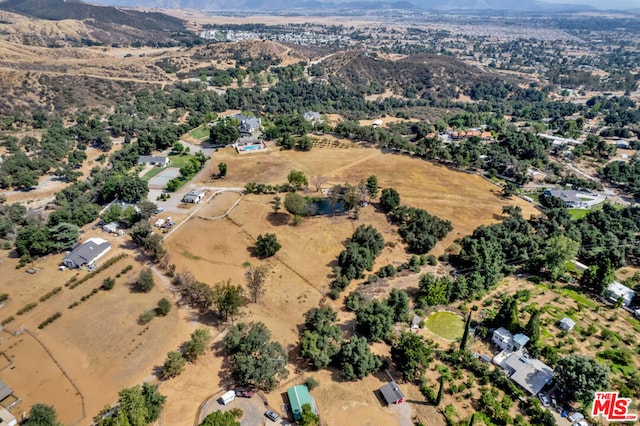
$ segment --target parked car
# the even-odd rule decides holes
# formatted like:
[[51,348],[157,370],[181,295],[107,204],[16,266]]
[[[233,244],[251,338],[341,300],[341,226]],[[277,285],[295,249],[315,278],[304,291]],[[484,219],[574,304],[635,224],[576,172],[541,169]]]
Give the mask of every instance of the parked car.
[[237,397],[250,398],[252,398],[254,395],[254,391],[250,390],[248,390],[236,389],[235,392]]
[[267,410],[265,413],[265,416],[274,422],[280,419],[279,415],[275,413],[275,412],[271,410]]
[[539,394],[539,398],[543,406],[547,407],[550,406],[550,403],[547,397],[543,394]]
[[567,418],[571,423],[577,422],[584,419],[584,415],[582,413],[578,412],[573,412],[569,414]]
[[93,272],[97,267],[97,265],[95,264],[91,264],[92,265],[89,265],[87,270],[89,271],[87,272]]
[[159,214],[163,212],[164,210],[164,208],[162,207],[157,207],[156,211],[154,212],[157,214]]

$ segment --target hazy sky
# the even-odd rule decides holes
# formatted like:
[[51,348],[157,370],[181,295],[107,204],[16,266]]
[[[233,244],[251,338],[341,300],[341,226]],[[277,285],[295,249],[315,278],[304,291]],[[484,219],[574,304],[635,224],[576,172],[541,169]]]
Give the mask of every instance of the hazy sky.
[[561,3],[584,4],[590,5],[602,9],[612,9],[631,8],[636,7],[640,8],[640,0],[544,0],[545,2],[550,3],[556,4]]

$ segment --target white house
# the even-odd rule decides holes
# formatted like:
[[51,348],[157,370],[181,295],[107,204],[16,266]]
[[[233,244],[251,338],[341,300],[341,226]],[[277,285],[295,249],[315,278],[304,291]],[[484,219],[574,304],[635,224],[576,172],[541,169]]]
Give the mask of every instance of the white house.
[[111,244],[105,240],[100,238],[90,238],[85,242],[77,246],[70,252],[66,256],[63,261],[64,265],[70,268],[79,268],[85,265],[89,265],[93,263],[101,257],[108,251],[111,249]]
[[204,192],[202,191],[193,190],[186,193],[182,199],[183,203],[191,203],[198,204],[204,196]]
[[138,160],[138,164],[146,165],[148,165],[146,164],[166,167],[169,163],[169,158],[166,156],[152,156],[148,155],[146,156],[140,156]]
[[611,301],[616,302],[621,299],[624,306],[629,306],[633,300],[635,296],[635,291],[623,285],[616,281],[612,282],[604,293]]
[[510,346],[513,336],[507,329],[501,327],[494,331],[492,338],[492,342],[502,350],[506,349]]
[[529,337],[523,334],[519,333],[519,334],[514,335],[512,340],[510,344],[510,349],[514,351],[522,350],[526,344],[527,344],[530,339]]

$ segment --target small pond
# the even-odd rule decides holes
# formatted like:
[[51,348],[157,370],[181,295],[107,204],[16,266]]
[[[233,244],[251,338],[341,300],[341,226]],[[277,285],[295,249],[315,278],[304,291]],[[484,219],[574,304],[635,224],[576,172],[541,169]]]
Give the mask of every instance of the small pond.
[[464,330],[464,321],[460,315],[446,311],[439,311],[441,312],[436,312],[429,315],[425,322],[425,327],[433,333],[445,339],[453,341],[462,337]]
[[306,206],[310,216],[323,215],[332,215],[330,214],[339,215],[345,213],[345,205],[343,200],[339,200],[332,208],[331,203],[329,198],[323,198],[312,201]]

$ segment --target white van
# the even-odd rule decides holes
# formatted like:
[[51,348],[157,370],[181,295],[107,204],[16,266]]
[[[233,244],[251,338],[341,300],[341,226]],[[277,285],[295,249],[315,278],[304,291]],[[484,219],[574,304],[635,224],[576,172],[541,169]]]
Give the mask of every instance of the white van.
[[219,399],[223,405],[227,405],[235,399],[236,395],[235,391],[234,390],[230,390],[222,395],[220,399]]

